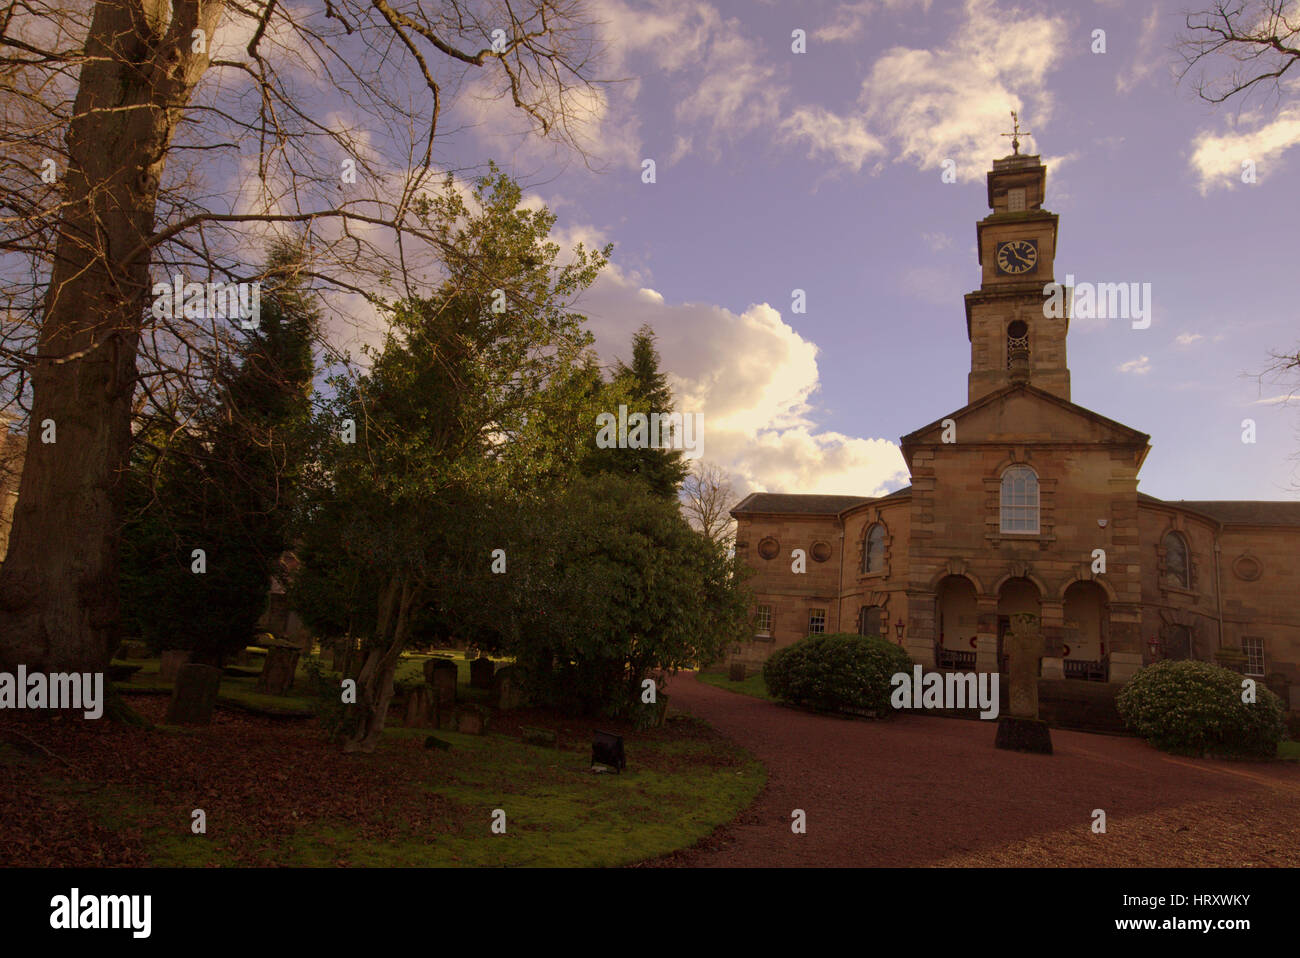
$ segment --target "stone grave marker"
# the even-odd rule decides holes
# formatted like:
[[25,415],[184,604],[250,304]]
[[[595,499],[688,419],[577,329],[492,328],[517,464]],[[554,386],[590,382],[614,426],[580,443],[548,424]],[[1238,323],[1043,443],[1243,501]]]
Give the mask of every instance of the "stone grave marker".
[[1039,718],[1038,697],[1039,662],[1043,652],[1043,639],[1036,614],[1021,613],[1011,616],[1013,629],[1004,636],[1004,650],[1008,655],[1009,711],[999,718],[995,747],[1003,749],[1048,754],[1052,754],[1049,727]]
[[480,657],[470,662],[470,687],[481,689],[491,689],[494,671],[494,665],[488,657]]
[[424,662],[424,673],[426,682],[434,689],[436,702],[439,708],[448,709],[454,707],[457,696],[458,668],[454,661],[440,658],[434,658]]
[[216,667],[194,663],[186,663],[181,665],[177,674],[170,703],[165,718],[167,724],[204,726],[210,724],[216,704],[222,672]]
[[159,674],[160,679],[165,682],[175,682],[181,666],[189,662],[192,653],[184,650],[166,650],[161,653],[161,658]]
[[509,710],[521,708],[525,705],[525,701],[518,672],[515,666],[505,666],[495,672],[492,683],[492,699],[497,709],[504,710]]
[[295,645],[268,645],[266,660],[256,688],[258,692],[273,695],[284,695],[290,690],[293,684],[300,651]]

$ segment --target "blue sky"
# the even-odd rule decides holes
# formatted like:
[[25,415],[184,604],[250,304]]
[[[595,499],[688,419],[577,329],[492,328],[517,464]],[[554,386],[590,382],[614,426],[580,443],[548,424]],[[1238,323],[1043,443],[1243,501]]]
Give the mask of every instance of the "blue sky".
[[[1271,350],[1297,347],[1294,283],[1300,154],[1300,88],[1238,106],[1210,107],[1174,77],[1184,6],[1166,3],[890,2],[845,3],[597,0],[608,75],[622,79],[595,102],[584,132],[596,171],[562,150],[527,136],[507,105],[464,96],[451,108],[460,132],[447,157],[466,164],[492,157],[557,212],[560,239],[615,243],[612,269],[582,301],[604,359],[627,355],[631,334],[642,321],[653,324],[682,409],[705,414],[704,458],[729,470],[737,490],[878,494],[907,482],[897,438],[965,404],[969,355],[961,296],[979,285],[974,222],[987,213],[984,176],[994,158],[1008,153],[1009,110],[1017,109],[1030,136],[1021,151],[1040,154],[1048,167],[1047,208],[1061,215],[1056,275],[1081,281],[1150,283],[1153,307],[1150,328],[1137,330],[1124,320],[1075,321],[1068,342],[1074,401],[1153,436],[1140,488],[1161,498],[1296,499],[1300,406],[1280,403],[1285,387],[1255,382]],[[1257,443],[1240,441],[1245,418],[1257,423]],[[807,313],[791,312],[795,288],[806,290]],[[794,29],[807,33],[807,53],[791,52]],[[1254,161],[1257,183],[1241,183],[1241,162]],[[655,160],[656,182],[642,183],[642,160]],[[957,183],[942,182],[943,160],[955,163]],[[1105,30],[1105,53],[1092,52],[1097,29]]]

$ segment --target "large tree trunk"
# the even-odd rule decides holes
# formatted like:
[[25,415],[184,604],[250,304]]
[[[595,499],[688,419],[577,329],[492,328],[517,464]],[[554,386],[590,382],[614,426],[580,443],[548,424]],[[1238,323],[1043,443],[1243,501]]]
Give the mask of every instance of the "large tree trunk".
[[376,749],[385,724],[394,689],[394,675],[407,639],[411,611],[417,592],[406,577],[398,576],[390,580],[380,598],[378,637],[385,645],[369,650],[357,681],[357,698],[356,707],[359,711],[359,719],[353,732],[342,739],[343,752],[372,752]]
[[[100,0],[95,6],[67,143],[70,159],[63,191],[64,206],[35,363],[30,371],[33,394],[32,418],[8,553],[0,573],[0,666],[7,670],[19,663],[49,671],[104,669],[118,638],[117,548],[124,507],[122,475],[129,457],[136,352],[150,287],[148,251],[126,260],[152,235],[158,187],[170,142],[182,110],[208,63],[208,55],[191,52],[191,31],[202,27],[210,38],[224,10],[225,0],[176,0]],[[55,442],[42,442],[48,423],[54,424]]]

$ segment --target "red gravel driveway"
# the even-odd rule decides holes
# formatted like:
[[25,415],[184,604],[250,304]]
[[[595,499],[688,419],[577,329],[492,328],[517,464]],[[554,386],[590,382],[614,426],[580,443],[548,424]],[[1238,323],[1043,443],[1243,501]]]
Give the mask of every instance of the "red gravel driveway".
[[[902,714],[885,721],[845,719],[802,712],[700,683],[693,673],[682,673],[669,688],[673,707],[706,720],[768,767],[769,784],[745,813],[701,844],[654,864],[698,866],[922,866],[945,865],[1183,866],[1300,865],[1300,765],[1189,759],[1166,755],[1132,738],[1052,730],[1054,756],[1006,752],[993,747],[996,723]],[[807,834],[794,834],[790,825],[795,808],[806,812]],[[1094,809],[1106,812],[1106,834],[1092,833]]]

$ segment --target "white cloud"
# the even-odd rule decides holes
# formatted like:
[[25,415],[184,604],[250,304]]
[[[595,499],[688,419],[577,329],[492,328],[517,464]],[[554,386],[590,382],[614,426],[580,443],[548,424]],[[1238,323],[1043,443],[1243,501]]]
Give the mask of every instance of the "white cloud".
[[918,6],[923,12],[928,12],[931,0],[922,0],[918,3],[914,0],[859,0],[859,2],[841,4],[826,24],[811,33],[813,39],[827,43],[852,41],[860,39],[865,31],[868,21],[882,8],[915,10]]
[[[785,322],[778,310],[765,303],[752,304],[739,313],[718,305],[703,303],[671,304],[638,273],[612,265],[575,307],[587,317],[603,362],[612,363],[616,356],[627,360],[632,336],[641,323],[650,323],[656,334],[658,347],[680,411],[703,413],[703,458],[728,470],[738,495],[754,490],[871,495],[906,482],[906,466],[895,443],[884,439],[855,437],[819,428],[813,398],[819,387],[818,348]],[[603,243],[605,238],[589,228],[574,228],[556,240],[566,249],[579,239],[590,245]]]
[[1152,75],[1159,65],[1159,43],[1163,33],[1160,28],[1158,6],[1153,6],[1149,14],[1143,22],[1137,43],[1137,50],[1133,60],[1128,69],[1119,73],[1116,78],[1116,89],[1118,93],[1125,94]]
[[921,235],[922,240],[931,250],[936,252],[950,247],[952,243],[952,238],[949,234],[942,232],[923,232]]
[[1145,374],[1150,371],[1151,367],[1148,356],[1143,355],[1137,359],[1128,361],[1116,367],[1120,372],[1140,375]]
[[[1234,188],[1242,184],[1243,162],[1253,162],[1257,179],[1261,184],[1277,169],[1285,152],[1300,142],[1300,103],[1281,109],[1271,122],[1264,123],[1260,113],[1249,114],[1234,122],[1229,120],[1232,130],[1222,134],[1202,130],[1193,141],[1193,151],[1189,162],[1198,179],[1198,189],[1203,196],[1215,188]],[[1246,131],[1240,127],[1256,127]]]
[[853,116],[841,117],[821,107],[800,107],[781,123],[781,137],[788,142],[807,141],[809,159],[824,155],[838,165],[851,168],[855,172],[861,171],[862,164],[885,153],[884,144],[868,131],[861,117]]
[[1007,140],[1000,135],[1010,124],[1009,110],[1019,110],[1029,130],[1048,121],[1053,103],[1044,83],[1065,49],[1066,19],[999,9],[992,0],[966,0],[964,21],[957,24],[948,43],[927,50],[899,46],[889,49],[876,60],[862,86],[857,109],[845,117],[823,109],[806,107],[796,111],[782,126],[785,139],[809,141],[811,153],[825,155],[856,170],[887,140],[898,161],[908,161],[923,169],[939,169],[946,158],[955,161],[959,180],[978,181],[984,177],[989,158],[1007,153]]
[[1202,334],[1196,333],[1183,333],[1176,337],[1176,343],[1181,346],[1189,346],[1205,338]]

